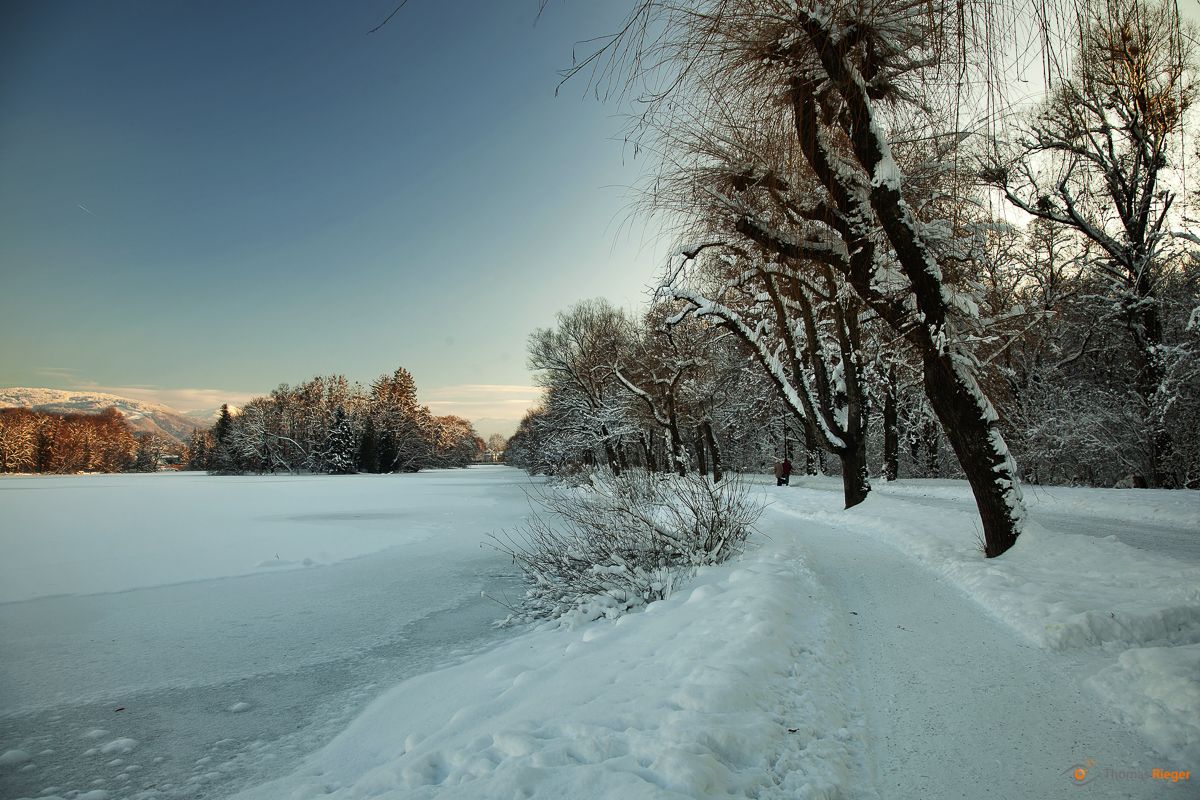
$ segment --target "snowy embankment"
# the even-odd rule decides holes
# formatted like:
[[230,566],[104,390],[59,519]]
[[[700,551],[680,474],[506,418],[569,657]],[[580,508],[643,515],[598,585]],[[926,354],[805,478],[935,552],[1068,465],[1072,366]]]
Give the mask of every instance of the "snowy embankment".
[[[1122,521],[1140,525],[1146,523],[1177,527],[1194,532],[1200,531],[1200,497],[1195,491],[1153,490],[1117,490],[1105,488],[1026,486],[1022,487],[1026,507],[1032,512]],[[877,481],[874,486],[875,495],[904,499],[937,498],[970,504],[974,502],[969,486],[964,480],[932,479],[919,479],[890,482]],[[840,489],[840,479],[835,481],[817,478],[799,478],[796,485],[807,485],[825,480]]]
[[[1030,522],[1015,548],[998,559],[982,559],[978,544],[982,532],[973,504],[932,510],[906,501],[909,495],[941,492],[949,497],[962,496],[967,487],[917,481],[895,484],[873,494],[865,504],[843,511],[822,492],[793,491],[775,495],[776,509],[788,514],[870,534],[893,545],[953,582],[991,613],[1039,646],[1055,649],[1096,646],[1114,650],[1137,645],[1168,645],[1200,643],[1200,567],[1128,546],[1112,537],[1101,538],[1058,532],[1051,526]],[[1192,492],[1155,493],[1147,504],[1136,490],[1088,490],[1091,500],[1088,515],[1122,520],[1136,515],[1200,529],[1200,496]],[[1176,503],[1155,514],[1149,507],[1165,493]],[[1057,510],[1049,495],[1043,494],[1032,506]],[[802,479],[800,486],[818,486],[829,479]]]
[[848,784],[861,782],[862,758],[855,743],[862,740],[847,704],[845,657],[831,631],[830,604],[799,559],[794,541],[776,541],[754,551],[736,564],[704,568],[689,587],[632,615],[577,627],[546,625],[460,665],[408,680],[381,697],[344,732],[293,775],[239,795],[239,800],[324,797],[431,797],[447,789],[457,798],[690,798],[716,796],[795,798],[837,796]]
[[1111,706],[1123,722],[1142,731],[1165,754],[1179,759],[1181,764],[1196,765],[1200,759],[1200,644],[1171,647],[1130,649],[1121,654],[1116,664],[1106,667],[1088,681],[1088,686]]
[[[802,478],[798,485],[827,491],[786,491],[775,494],[774,510],[796,517],[868,534],[903,551],[974,599],[983,609],[1039,647],[1060,651],[1095,647],[1121,656],[1087,683],[1129,725],[1139,728],[1162,753],[1196,762],[1200,754],[1200,566],[1129,546],[1111,536],[1101,538],[1055,531],[1052,523],[1030,523],[1015,547],[999,559],[984,560],[978,551],[979,522],[970,503],[933,510],[909,502],[919,496],[969,501],[969,489],[961,482],[910,481],[887,485],[858,507],[842,511],[829,501],[831,479]],[[1031,494],[1030,508],[1053,515],[1070,515],[1083,525],[1089,519],[1122,520],[1135,529],[1141,519],[1178,528],[1180,535],[1200,537],[1200,495],[1194,492],[1150,492],[1143,490],[1052,489]]]

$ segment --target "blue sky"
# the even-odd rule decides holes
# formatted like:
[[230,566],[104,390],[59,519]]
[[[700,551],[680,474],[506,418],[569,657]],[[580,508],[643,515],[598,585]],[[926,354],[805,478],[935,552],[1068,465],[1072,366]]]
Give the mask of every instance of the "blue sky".
[[665,254],[649,228],[627,222],[628,190],[641,167],[619,140],[619,107],[595,101],[581,81],[554,91],[576,41],[614,30],[625,4],[560,0],[538,18],[538,0],[413,0],[379,33],[366,33],[394,8],[393,0],[334,3],[257,2],[33,2],[7,2],[0,13],[0,348],[0,385],[91,387],[198,408],[334,371],[365,382],[400,365],[410,369],[434,410],[478,419],[484,433],[511,427],[532,396],[524,351],[526,335],[576,300],[601,295],[629,308],[640,303]]

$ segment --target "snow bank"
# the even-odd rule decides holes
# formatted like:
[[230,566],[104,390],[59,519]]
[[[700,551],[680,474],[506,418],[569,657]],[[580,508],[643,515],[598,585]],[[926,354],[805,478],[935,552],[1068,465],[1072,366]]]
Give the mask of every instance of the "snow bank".
[[1131,649],[1121,654],[1116,664],[1107,667],[1088,681],[1089,687],[1114,709],[1121,721],[1139,729],[1165,754],[1177,759],[1179,764],[1195,770],[1200,758],[1200,644],[1167,648],[1147,648]]
[[[1036,486],[1023,483],[1022,488],[1025,503],[1030,510],[1139,523],[1148,523],[1184,527],[1200,531],[1200,493],[1191,491],[1139,489],[1125,490],[1094,488]],[[917,479],[891,482],[876,482],[872,490],[882,497],[928,497],[957,501],[973,505],[974,501],[969,485],[963,480]],[[813,478],[803,478],[798,483],[807,485]],[[835,480],[837,491],[841,489],[840,478]]]
[[[1115,650],[1133,646],[1200,643],[1200,567],[1174,562],[1169,558],[1127,546],[1113,537],[1099,538],[1058,532],[1030,522],[1014,549],[997,559],[983,559],[978,544],[982,533],[973,506],[935,511],[874,493],[863,505],[841,511],[839,499],[834,493],[794,490],[770,493],[775,511],[866,532],[895,546],[954,583],[987,610],[1039,646],[1054,649],[1100,646]],[[1044,495],[1042,505],[1052,502]]]
[[345,731],[294,774],[238,795],[239,800],[326,797],[587,798],[839,797],[850,783],[862,784],[864,771],[856,742],[860,740],[846,702],[847,659],[831,630],[830,605],[790,544],[772,543],[734,563],[702,569],[693,586],[636,614],[573,628],[544,626],[462,664],[407,680],[381,697]]

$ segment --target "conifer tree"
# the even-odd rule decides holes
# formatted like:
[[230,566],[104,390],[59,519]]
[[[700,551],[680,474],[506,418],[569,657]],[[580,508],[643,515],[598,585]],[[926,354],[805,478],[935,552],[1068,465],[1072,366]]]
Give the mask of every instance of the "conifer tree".
[[365,419],[364,427],[358,450],[358,467],[359,471],[370,473],[379,473],[378,438],[373,418],[369,415]]
[[358,445],[350,418],[346,414],[343,408],[339,406],[335,412],[333,421],[329,428],[324,449],[325,470],[330,474],[353,474],[357,471],[356,464]]
[[235,474],[241,472],[240,461],[233,446],[232,437],[233,419],[228,404],[222,404],[219,417],[212,430],[212,445],[208,466],[209,472],[219,474]]
[[191,435],[188,446],[188,454],[186,465],[186,470],[208,470],[208,437],[205,431],[197,429]]

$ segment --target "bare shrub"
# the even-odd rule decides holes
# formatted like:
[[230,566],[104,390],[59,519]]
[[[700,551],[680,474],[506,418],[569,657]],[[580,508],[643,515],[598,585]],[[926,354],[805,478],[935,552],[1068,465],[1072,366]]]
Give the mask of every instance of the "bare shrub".
[[551,486],[532,498],[535,509],[530,521],[521,528],[492,537],[495,547],[510,555],[523,572],[529,589],[509,620],[565,618],[570,624],[619,615],[650,602],[667,597],[700,566],[719,563],[740,552],[763,508],[750,497],[749,487],[734,475],[718,484],[699,474],[679,476],[628,469],[618,477],[606,471],[592,473],[589,484]]

